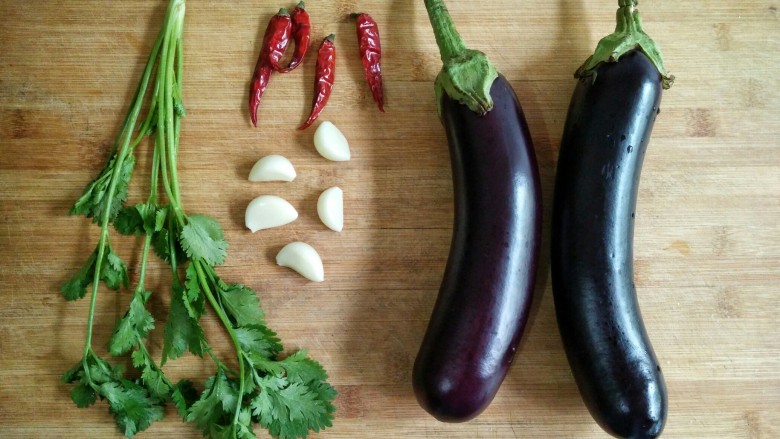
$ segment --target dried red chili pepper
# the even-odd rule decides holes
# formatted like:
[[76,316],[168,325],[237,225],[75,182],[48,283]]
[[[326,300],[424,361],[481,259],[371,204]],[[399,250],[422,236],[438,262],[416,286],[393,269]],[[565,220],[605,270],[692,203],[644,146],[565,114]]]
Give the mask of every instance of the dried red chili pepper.
[[318,51],[316,67],[315,90],[311,114],[307,120],[299,129],[304,129],[311,125],[316,119],[328,101],[334,83],[335,75],[336,50],[334,45],[335,35],[331,34],[323,40]]
[[365,76],[370,88],[373,98],[377,104],[380,111],[384,112],[383,104],[384,105],[382,81],[381,66],[381,50],[380,37],[377,24],[370,15],[363,13],[356,13],[351,16],[356,19],[356,28],[359,45],[359,49]]
[[289,42],[292,27],[290,13],[285,9],[280,9],[278,13],[272,17],[266,29],[261,50],[256,66],[250,88],[249,105],[249,109],[251,120],[254,126],[257,126],[257,112],[260,100],[268,84],[273,69],[272,65],[277,65],[284,53]]
[[310,45],[310,36],[311,30],[309,13],[305,10],[305,5],[302,0],[293,10],[291,14],[292,30],[292,38],[295,43],[295,50],[288,66],[283,68],[278,64],[278,60],[272,62],[273,69],[281,73],[288,73],[297,67],[302,61]]

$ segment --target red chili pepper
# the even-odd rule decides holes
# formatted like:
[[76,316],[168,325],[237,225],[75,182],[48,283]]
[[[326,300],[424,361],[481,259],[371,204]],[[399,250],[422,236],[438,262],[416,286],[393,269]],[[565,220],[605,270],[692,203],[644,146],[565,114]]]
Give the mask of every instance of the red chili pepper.
[[277,64],[282,57],[289,42],[292,27],[290,13],[285,9],[280,9],[278,13],[271,18],[268,25],[265,33],[261,50],[250,87],[249,108],[251,120],[254,126],[257,126],[257,112],[260,100],[268,84],[273,69],[272,65]]
[[293,10],[291,14],[292,28],[292,37],[295,43],[295,50],[288,66],[284,67],[279,66],[278,60],[271,63],[275,70],[282,73],[288,73],[297,67],[302,61],[310,45],[310,36],[311,30],[309,13],[305,10],[305,5],[302,0]]
[[311,114],[307,120],[299,129],[304,129],[311,125],[316,119],[328,101],[334,83],[335,75],[336,50],[334,43],[335,35],[331,34],[323,40],[319,49],[316,66],[315,91]]
[[356,20],[356,28],[359,45],[359,49],[365,76],[370,88],[373,98],[377,104],[380,111],[384,112],[383,105],[384,106],[381,67],[381,50],[380,37],[377,24],[370,15],[363,13],[351,14]]

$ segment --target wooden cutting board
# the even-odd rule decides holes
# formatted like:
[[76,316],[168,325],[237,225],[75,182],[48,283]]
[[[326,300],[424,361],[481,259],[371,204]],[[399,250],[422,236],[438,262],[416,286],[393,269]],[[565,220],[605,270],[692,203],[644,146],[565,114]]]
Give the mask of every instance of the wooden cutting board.
[[[290,350],[304,347],[326,367],[339,394],[336,424],[318,437],[401,438],[605,437],[582,404],[564,356],[554,317],[548,267],[549,224],[546,220],[538,305],[513,366],[492,406],[478,418],[466,424],[439,424],[418,407],[410,388],[411,367],[437,293],[449,246],[453,211],[448,151],[435,110],[432,82],[441,65],[422,1],[309,1],[315,41],[332,32],[337,34],[338,64],[334,95],[320,119],[333,121],[349,137],[354,159],[345,163],[327,162],[312,149],[313,130],[295,130],[305,118],[313,91],[314,57],[292,74],[274,76],[261,106],[259,129],[249,125],[244,101],[266,22],[279,7],[292,7],[294,2],[190,0],[186,6],[184,99],[188,113],[184,122],[179,159],[185,209],[214,216],[222,225],[230,244],[228,261],[219,271],[222,277],[257,289],[270,323]],[[666,377],[670,395],[666,438],[780,438],[780,324],[776,318],[780,280],[780,34],[779,3],[761,0],[661,0],[641,4],[646,30],[657,40],[678,83],[666,93],[645,161],[638,202],[635,239],[636,281],[645,322]],[[1,0],[0,7],[0,371],[0,438],[97,438],[120,437],[104,402],[80,411],[71,402],[59,376],[81,357],[88,302],[66,303],[57,289],[91,253],[99,230],[84,218],[67,216],[67,210],[104,163],[162,19],[167,2],[146,0],[115,2]],[[576,0],[476,2],[449,0],[450,11],[468,45],[485,51],[516,89],[530,122],[541,172],[548,219],[557,153],[575,70],[591,52],[599,38],[614,29],[615,1]],[[376,111],[361,72],[353,26],[344,16],[358,9],[371,13],[379,22],[383,39],[387,113]],[[242,225],[246,203],[259,194],[280,194],[300,210],[300,219],[287,227],[250,234]],[[274,264],[274,253],[291,240],[305,240],[319,249],[325,262],[326,282],[315,285]],[[253,162],[270,153],[287,155],[300,175],[293,183],[250,184],[245,178]],[[345,192],[346,225],[342,234],[331,232],[318,222],[315,205],[319,192],[336,184]],[[129,292],[100,291],[94,340],[101,351],[129,299]],[[154,316],[161,322],[167,313],[169,276],[156,260],[149,272]],[[199,438],[201,433],[170,415],[139,437]],[[165,366],[171,376],[204,379],[212,372],[210,362],[190,356]],[[148,188],[149,147],[142,147],[130,201],[140,201]],[[116,237],[112,242],[137,279],[139,240]],[[204,323],[217,354],[228,360],[233,352],[212,315]],[[160,330],[153,335],[152,353],[160,355]]]

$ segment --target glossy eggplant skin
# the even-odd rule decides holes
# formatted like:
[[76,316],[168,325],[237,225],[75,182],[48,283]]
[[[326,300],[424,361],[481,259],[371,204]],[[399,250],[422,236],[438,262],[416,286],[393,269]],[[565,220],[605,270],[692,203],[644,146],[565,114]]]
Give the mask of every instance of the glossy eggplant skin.
[[551,272],[557,320],[567,356],[582,397],[591,414],[603,429],[616,437],[633,438],[651,438],[659,436],[665,424],[667,409],[666,388],[659,364],[653,351],[640,314],[633,278],[633,243],[634,215],[641,167],[654,122],[659,109],[662,87],[658,70],[642,52],[632,51],[621,57],[618,62],[601,64],[595,77],[579,80],[570,104],[559,155],[554,197],[552,227]]
[[495,107],[482,117],[444,94],[441,102],[442,116],[450,150],[455,204],[454,226],[450,252],[438,297],[413,369],[413,386],[420,405],[441,422],[463,422],[475,417],[489,405],[508,371],[527,320],[534,289],[541,230],[541,197],[538,169],[529,131],[521,108],[512,87],[502,75],[490,87]]

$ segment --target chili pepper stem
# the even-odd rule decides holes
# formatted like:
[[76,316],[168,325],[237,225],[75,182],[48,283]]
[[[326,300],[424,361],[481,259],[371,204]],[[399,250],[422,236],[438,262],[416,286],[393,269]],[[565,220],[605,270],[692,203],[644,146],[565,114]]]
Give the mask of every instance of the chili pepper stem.
[[493,108],[493,100],[490,94],[490,89],[494,81],[498,76],[498,72],[484,53],[476,50],[468,49],[458,32],[443,0],[425,0],[426,9],[432,26],[443,64],[442,70],[438,75],[435,82],[435,87],[438,109],[441,116],[440,104],[443,93],[463,104],[476,113],[485,114]]
[[660,51],[654,41],[644,32],[640,15],[636,8],[639,0],[619,0],[619,8],[616,14],[616,27],[615,32],[601,39],[594,52],[576,72],[574,77],[581,78],[592,77],[595,82],[596,76],[596,70],[603,62],[617,62],[621,56],[630,51],[637,49],[643,52],[657,68],[661,77],[664,90],[670,88],[674,81],[674,76],[669,74],[665,69]]

